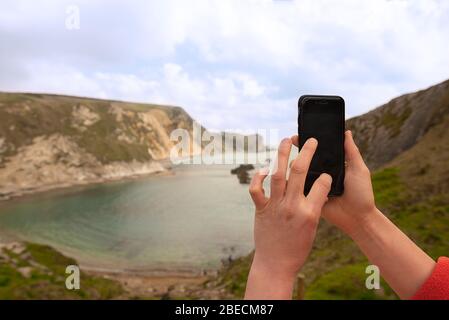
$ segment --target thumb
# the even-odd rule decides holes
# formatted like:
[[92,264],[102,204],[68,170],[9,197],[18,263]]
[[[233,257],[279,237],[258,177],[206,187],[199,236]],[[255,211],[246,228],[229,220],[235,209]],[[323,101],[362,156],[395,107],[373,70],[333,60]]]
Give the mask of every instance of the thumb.
[[328,195],[330,191],[332,182],[332,178],[328,173],[323,173],[315,181],[309,193],[306,198],[308,202],[310,201],[312,205],[317,212],[321,212],[322,208],[328,199]]
[[352,133],[349,129],[345,133],[345,140],[344,145],[345,153],[345,157],[349,167],[354,166],[365,166],[365,164],[359,150],[354,141]]

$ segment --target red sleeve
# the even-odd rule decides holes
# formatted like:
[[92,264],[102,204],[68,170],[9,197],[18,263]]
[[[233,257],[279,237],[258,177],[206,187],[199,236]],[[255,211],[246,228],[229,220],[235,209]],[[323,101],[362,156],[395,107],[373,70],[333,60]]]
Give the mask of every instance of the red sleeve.
[[430,276],[412,298],[414,300],[449,300],[449,258],[445,257],[440,257],[438,260],[435,268]]

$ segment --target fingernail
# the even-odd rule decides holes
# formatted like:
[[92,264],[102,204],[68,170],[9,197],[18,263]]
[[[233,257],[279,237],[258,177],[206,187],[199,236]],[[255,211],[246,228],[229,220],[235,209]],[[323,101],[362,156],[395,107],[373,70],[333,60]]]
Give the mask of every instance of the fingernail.
[[330,174],[324,173],[322,174],[325,178],[326,179],[331,183],[332,183],[332,176]]
[[270,170],[270,168],[268,167],[264,167],[259,169],[259,174],[262,175],[268,175]]
[[284,138],[283,140],[282,138],[281,144],[287,144],[291,143],[291,138]]
[[285,148],[292,144],[292,142],[290,138],[285,138],[281,140],[279,147],[281,148]]
[[306,142],[306,143],[314,145],[317,145],[318,143],[317,139],[312,137],[313,138],[309,138]]

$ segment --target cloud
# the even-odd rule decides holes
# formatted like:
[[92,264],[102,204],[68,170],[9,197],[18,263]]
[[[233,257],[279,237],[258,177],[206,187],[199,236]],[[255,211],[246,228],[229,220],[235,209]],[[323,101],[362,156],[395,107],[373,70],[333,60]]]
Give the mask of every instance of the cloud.
[[237,128],[248,129],[276,127],[285,135],[296,132],[296,102],[299,95],[307,93],[341,94],[347,102],[347,116],[353,116],[362,113],[402,93],[419,89],[449,78],[449,44],[446,40],[449,33],[449,2],[440,0],[368,0],[363,2],[356,0],[250,1],[200,1],[94,1],[80,0],[75,3],[80,9],[80,30],[65,29],[66,9],[73,1],[4,1],[0,15],[0,90],[27,91],[42,91],[127,100],[179,104],[206,126],[218,129]]
[[[22,84],[21,91],[34,92],[56,92],[61,94],[86,96],[140,102],[148,102],[184,106],[193,117],[212,130],[245,130],[254,132],[260,129],[268,129],[277,128],[280,118],[296,102],[269,98],[269,93],[278,88],[265,86],[250,75],[240,72],[227,72],[219,75],[211,74],[200,77],[190,74],[179,65],[174,63],[166,63],[157,70],[153,69],[151,73],[138,75],[122,73],[95,72],[91,74],[83,73],[75,69],[61,65],[49,65],[33,64],[33,72],[26,82]],[[2,88],[7,91],[16,91],[15,85],[9,86],[5,83]]]

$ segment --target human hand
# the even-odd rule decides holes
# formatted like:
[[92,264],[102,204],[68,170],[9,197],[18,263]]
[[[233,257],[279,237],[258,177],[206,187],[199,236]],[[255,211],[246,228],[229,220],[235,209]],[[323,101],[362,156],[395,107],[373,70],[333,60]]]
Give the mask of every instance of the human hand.
[[292,142],[288,137],[282,141],[279,147],[276,173],[271,176],[271,190],[269,199],[265,196],[262,184],[268,172],[258,172],[254,177],[250,186],[250,193],[256,207],[254,231],[255,245],[255,253],[247,287],[246,298],[288,298],[291,294],[291,287],[297,273],[304,263],[311,249],[319,220],[321,210],[327,199],[332,180],[331,176],[323,173],[315,182],[306,198],[303,191],[306,175],[311,161],[318,144],[317,140],[312,138],[307,141],[292,164],[287,185],[286,175]]
[[[344,184],[344,192],[342,196],[334,197],[330,198],[323,207],[322,216],[328,221],[335,225],[351,237],[357,230],[376,209],[371,181],[371,177],[370,172],[363,159],[353,139],[351,131],[345,131],[345,140],[344,144],[346,165]],[[298,145],[298,135],[292,137],[293,144]]]

